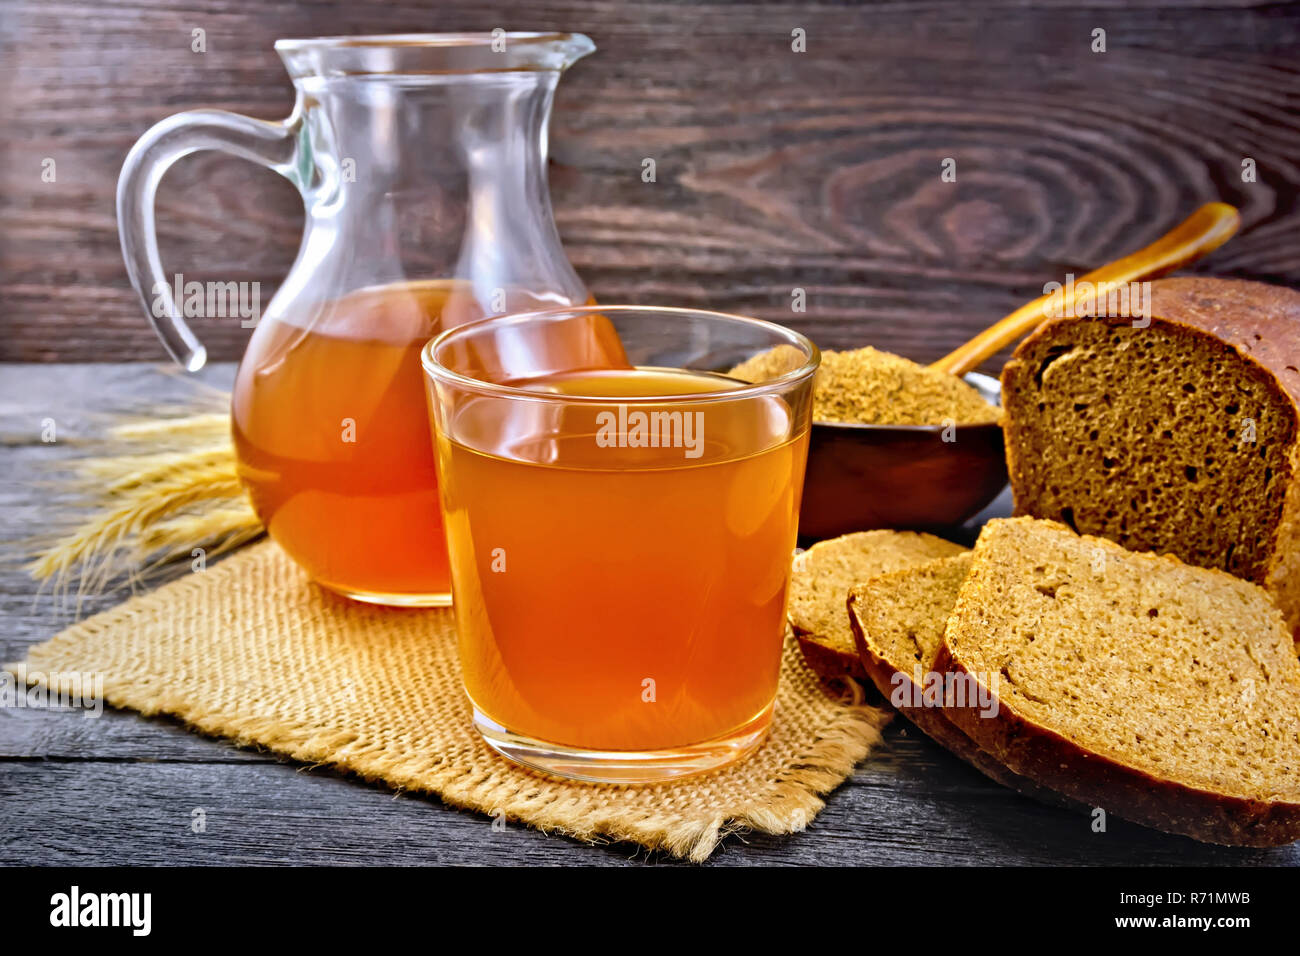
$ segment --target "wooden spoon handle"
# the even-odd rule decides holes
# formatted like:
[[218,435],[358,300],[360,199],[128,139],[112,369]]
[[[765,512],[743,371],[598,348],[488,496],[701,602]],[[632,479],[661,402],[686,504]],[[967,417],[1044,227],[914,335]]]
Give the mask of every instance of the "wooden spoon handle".
[[1204,205],[1172,230],[1148,246],[1094,270],[1076,281],[1075,286],[1050,295],[1044,295],[1019,308],[930,366],[934,369],[957,375],[966,373],[1003,348],[1031,332],[1048,317],[1047,306],[1053,306],[1052,312],[1067,312],[1078,297],[1074,292],[1083,282],[1092,283],[1097,299],[1121,284],[1160,277],[1194,262],[1226,242],[1238,229],[1240,218],[1237,208],[1216,202]]

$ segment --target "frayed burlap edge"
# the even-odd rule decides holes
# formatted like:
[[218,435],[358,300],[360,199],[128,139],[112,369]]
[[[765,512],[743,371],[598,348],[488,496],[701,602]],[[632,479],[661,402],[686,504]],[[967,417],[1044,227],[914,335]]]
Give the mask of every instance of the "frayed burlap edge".
[[[545,832],[553,832],[591,843],[630,841],[696,862],[704,862],[727,835],[749,830],[781,836],[804,830],[825,804],[822,796],[841,784],[878,743],[893,714],[870,706],[850,706],[822,732],[792,766],[766,788],[761,807],[688,820],[678,811],[636,811],[606,806],[581,793],[529,794],[535,774],[521,769],[516,778],[484,791],[480,780],[467,779],[461,771],[442,768],[444,759],[412,754],[396,755],[382,744],[360,744],[351,733],[322,734],[318,730],[273,720],[215,712],[194,715],[185,703],[166,694],[124,693],[106,678],[103,699],[113,707],[138,711],[145,716],[167,715],[208,736],[231,740],[241,746],[265,749],[314,766],[327,766],[351,772],[370,782],[438,797],[449,806],[518,820]],[[41,661],[35,652],[26,662],[5,665],[5,669],[27,684],[49,684],[40,677],[26,681],[32,667]],[[580,826],[574,824],[575,817],[587,821]]]
[[[838,786],[882,739],[881,733],[893,712],[855,702],[832,705],[837,711],[801,751],[740,805],[693,815],[680,805],[644,807],[610,804],[610,787],[569,786],[562,789],[546,786],[553,778],[515,767],[500,757],[501,771],[487,775],[469,768],[451,766],[446,756],[399,750],[390,742],[362,741],[355,732],[330,731],[279,717],[241,715],[219,707],[200,709],[181,694],[143,687],[137,677],[120,678],[104,673],[103,701],[113,707],[137,711],[146,716],[167,715],[206,735],[232,740],[242,746],[261,748],[311,765],[332,767],[399,790],[436,796],[451,806],[519,821],[546,832],[559,833],[591,843],[629,841],[699,863],[707,859],[725,836],[746,830],[781,836],[804,830],[825,804],[822,796]],[[82,672],[63,645],[96,639],[144,612],[142,605],[158,594],[152,591],[75,625],[50,640],[30,648],[27,661],[4,665],[21,685],[45,685],[50,692],[70,691],[69,678],[50,683],[43,671],[67,674]],[[813,679],[789,635],[783,659],[783,680]],[[170,587],[199,586],[196,579],[181,579]]]

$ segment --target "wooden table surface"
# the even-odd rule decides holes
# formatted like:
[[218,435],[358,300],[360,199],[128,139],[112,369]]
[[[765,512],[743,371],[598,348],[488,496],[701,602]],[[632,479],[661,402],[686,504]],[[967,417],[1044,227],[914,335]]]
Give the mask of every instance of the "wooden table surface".
[[[0,361],[164,360],[124,274],[114,212],[114,186],[128,149],[149,126],[178,111],[209,106],[279,120],[293,108],[293,89],[271,45],[277,37],[440,30],[562,30],[587,32],[599,47],[559,82],[550,141],[550,181],[555,214],[567,253],[598,301],[696,306],[755,315],[794,325],[824,348],[871,344],[928,362],[1058,281],[1149,243],[1204,202],[1221,199],[1242,209],[1243,231],[1195,270],[1300,286],[1300,4],[1229,0],[923,0],[737,3],[732,0],[228,0],[91,3],[84,0],[0,0]],[[264,305],[295,259],[303,227],[303,201],[288,181],[240,159],[200,152],[176,163],[157,193],[163,268],[193,281],[260,281]],[[212,359],[238,359],[249,333],[237,319],[194,320]],[[806,312],[792,311],[792,290],[806,291]],[[956,182],[940,179],[945,158],[956,162]],[[646,158],[656,160],[656,182],[641,181]],[[191,49],[194,30],[205,30],[206,52]],[[804,31],[805,53],[791,49],[795,30]]]
[[[326,769],[308,767],[188,732],[174,720],[110,711],[100,716],[0,707],[0,863],[87,864],[308,864],[637,864],[674,862],[626,843],[593,846],[515,825],[496,832],[486,817],[445,807],[436,799],[393,792]],[[996,785],[940,749],[898,717],[880,747],[833,795],[807,832],[791,836],[738,835],[728,838],[708,864],[1153,864],[1300,865],[1300,846],[1265,851],[1212,847],[1111,819],[1106,833],[1092,833],[1089,818],[1036,804]],[[44,465],[85,451],[79,440],[96,434],[113,410],[178,407],[194,394],[193,382],[144,364],[0,365],[0,524],[4,559],[0,567],[0,658],[14,662],[73,618],[17,567],[31,537],[50,531],[64,507]],[[84,613],[105,609],[124,598],[123,590],[87,601]],[[207,369],[201,380],[223,386],[232,376],[230,364]],[[207,812],[206,833],[191,832],[191,811],[201,805]],[[56,421],[58,442],[40,441],[45,419]]]

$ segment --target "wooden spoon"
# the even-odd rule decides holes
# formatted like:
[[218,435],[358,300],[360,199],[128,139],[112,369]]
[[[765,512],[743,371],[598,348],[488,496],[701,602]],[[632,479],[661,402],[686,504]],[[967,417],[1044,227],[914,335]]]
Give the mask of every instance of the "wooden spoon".
[[1219,247],[1237,231],[1240,221],[1238,210],[1228,204],[1214,202],[1202,206],[1183,222],[1150,245],[1088,273],[1077,281],[1072,289],[1063,288],[1060,293],[1042,296],[1019,308],[930,366],[935,369],[959,376],[971,371],[989,357],[1031,332],[1049,316],[1047,306],[1052,306],[1052,312],[1068,312],[1079,296],[1076,290],[1084,283],[1092,283],[1097,300],[1120,285],[1165,275],[1197,260]]

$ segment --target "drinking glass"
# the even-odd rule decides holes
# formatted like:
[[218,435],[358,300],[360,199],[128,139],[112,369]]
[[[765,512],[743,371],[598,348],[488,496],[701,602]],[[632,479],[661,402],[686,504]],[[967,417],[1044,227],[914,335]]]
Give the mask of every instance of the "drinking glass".
[[[465,686],[479,732],[494,749],[522,764],[572,778],[602,782],[654,782],[724,766],[759,747],[769,728],[780,673],[786,601],[811,418],[811,382],[820,359],[816,346],[795,332],[753,318],[687,309],[628,306],[586,306],[491,318],[439,334],[423,351]],[[755,385],[727,376],[727,369],[776,346],[788,350],[790,372]],[[546,344],[586,337],[597,343],[617,337],[625,361],[609,361],[610,350],[593,344],[584,357]]]

